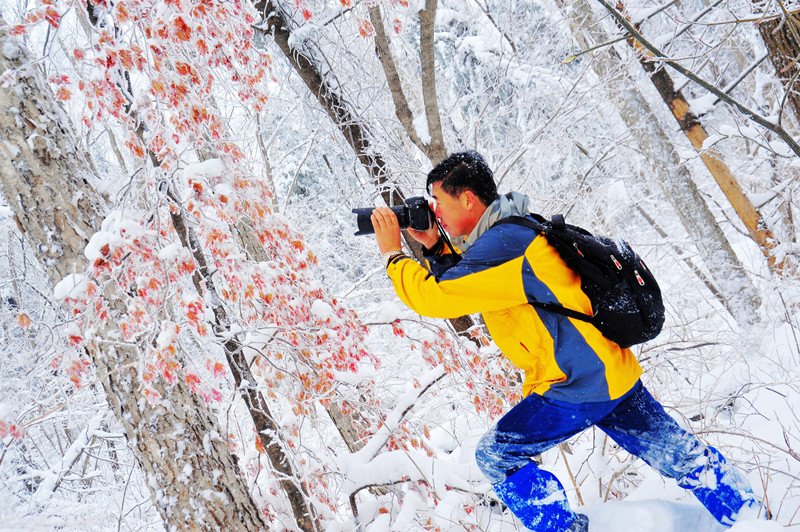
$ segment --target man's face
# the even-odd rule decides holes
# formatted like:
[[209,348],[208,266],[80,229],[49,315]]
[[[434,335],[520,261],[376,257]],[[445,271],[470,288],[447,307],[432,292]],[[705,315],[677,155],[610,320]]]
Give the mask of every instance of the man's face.
[[476,219],[473,206],[474,198],[469,198],[472,194],[465,191],[456,196],[449,194],[441,189],[441,182],[433,182],[431,189],[431,194],[435,201],[435,215],[440,221],[444,229],[448,232],[451,237],[468,236],[477,223],[479,216]]

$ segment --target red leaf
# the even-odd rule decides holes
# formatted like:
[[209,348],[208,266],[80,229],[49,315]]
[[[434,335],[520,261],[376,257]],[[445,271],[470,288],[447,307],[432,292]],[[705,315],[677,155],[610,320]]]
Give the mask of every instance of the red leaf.
[[61,16],[56,10],[51,7],[47,7],[45,14],[45,18],[50,25],[54,28],[57,28],[60,22]]
[[17,316],[17,321],[21,327],[26,329],[26,328],[30,327],[32,323],[30,319],[26,314],[22,313]]
[[365,19],[357,19],[359,26],[359,32],[362,37],[367,38],[372,37],[375,32],[374,28],[371,22]]
[[180,16],[174,22],[176,30],[176,35],[180,40],[185,41],[189,41],[191,38],[191,29],[184,21]]

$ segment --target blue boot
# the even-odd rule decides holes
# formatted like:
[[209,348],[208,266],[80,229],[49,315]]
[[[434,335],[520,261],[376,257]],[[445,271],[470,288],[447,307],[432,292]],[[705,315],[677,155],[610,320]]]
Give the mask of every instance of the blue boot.
[[561,532],[586,531],[586,528],[570,528],[580,519],[570,509],[566,494],[561,484],[553,474],[538,467],[535,463],[531,463],[517,471],[505,480],[494,485],[494,491],[526,528],[536,531]]
[[747,481],[738,470],[727,465],[724,457],[714,447],[708,447],[705,452],[706,463],[698,467],[682,478],[677,480],[680,486],[692,492],[695,496],[722,525],[732,526],[739,517],[748,518],[758,513],[759,504]]
[[570,527],[567,532],[588,532],[589,528],[588,526],[589,522],[588,516],[583,514],[575,513],[575,519]]

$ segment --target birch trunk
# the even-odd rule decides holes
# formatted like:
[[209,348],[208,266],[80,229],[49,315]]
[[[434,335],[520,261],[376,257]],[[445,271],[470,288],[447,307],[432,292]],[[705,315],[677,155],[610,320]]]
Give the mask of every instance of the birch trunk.
[[[655,117],[649,104],[637,89],[632,79],[624,79],[615,90],[608,90],[609,98],[632,133],[651,168],[653,180],[659,184],[668,200],[673,206],[682,224],[699,249],[729,313],[741,324],[752,323],[755,318],[760,299],[755,288],[724,234],[698,190],[669,137]],[[574,0],[568,3],[563,0],[557,0],[567,19],[578,43],[585,49],[610,40],[609,36],[602,30],[587,0]],[[624,72],[621,61],[612,46],[592,59],[597,76],[603,78],[615,71]]]
[[[152,383],[162,397],[152,408],[144,396],[138,369],[139,354],[134,346],[118,341],[122,336],[113,315],[125,311],[124,296],[108,288],[106,295],[111,307],[112,318],[97,324],[93,340],[87,341],[86,350],[101,378],[108,402],[123,427],[146,480],[152,498],[169,530],[261,530],[266,528],[259,509],[252,499],[234,456],[229,452],[214,417],[203,400],[191,392],[180,377],[171,385],[162,380]],[[56,283],[69,273],[82,272],[86,266],[83,251],[90,236],[100,227],[104,202],[84,177],[90,165],[88,157],[81,153],[68,126],[69,120],[50,95],[48,87],[18,41],[2,29],[0,33],[0,71],[15,73],[15,82],[0,88],[0,176],[0,187],[14,213],[19,228],[37,255],[51,283]]]

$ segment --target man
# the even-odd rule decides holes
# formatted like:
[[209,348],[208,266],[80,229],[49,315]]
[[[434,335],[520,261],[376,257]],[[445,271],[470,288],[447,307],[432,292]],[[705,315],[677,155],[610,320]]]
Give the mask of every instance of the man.
[[556,303],[591,315],[591,303],[581,290],[579,276],[569,269],[542,235],[517,224],[493,224],[508,216],[526,216],[530,212],[527,198],[517,192],[499,197],[491,170],[478,152],[470,151],[450,155],[428,174],[427,189],[435,201],[434,214],[451,237],[466,236],[460,255],[451,253],[434,227],[421,233],[409,228],[410,235],[422,244],[433,275],[403,253],[399,225],[391,208],[374,209],[372,219],[378,245],[386,263],[387,272],[400,299],[419,314],[431,317],[450,318],[481,312],[495,343],[514,364],[524,371],[523,398],[478,442],[476,460],[501,500],[531,531],[588,531],[588,517],[571,511],[563,488],[555,476],[539,467],[531,458],[595,424],[622,447],[693,493],[720,523],[731,526],[740,515],[757,513],[758,505],[746,480],[714,448],[706,446],[681,428],[650,395],[639,380],[642,370],[632,353],[609,340],[588,323],[533,307],[530,302]]

